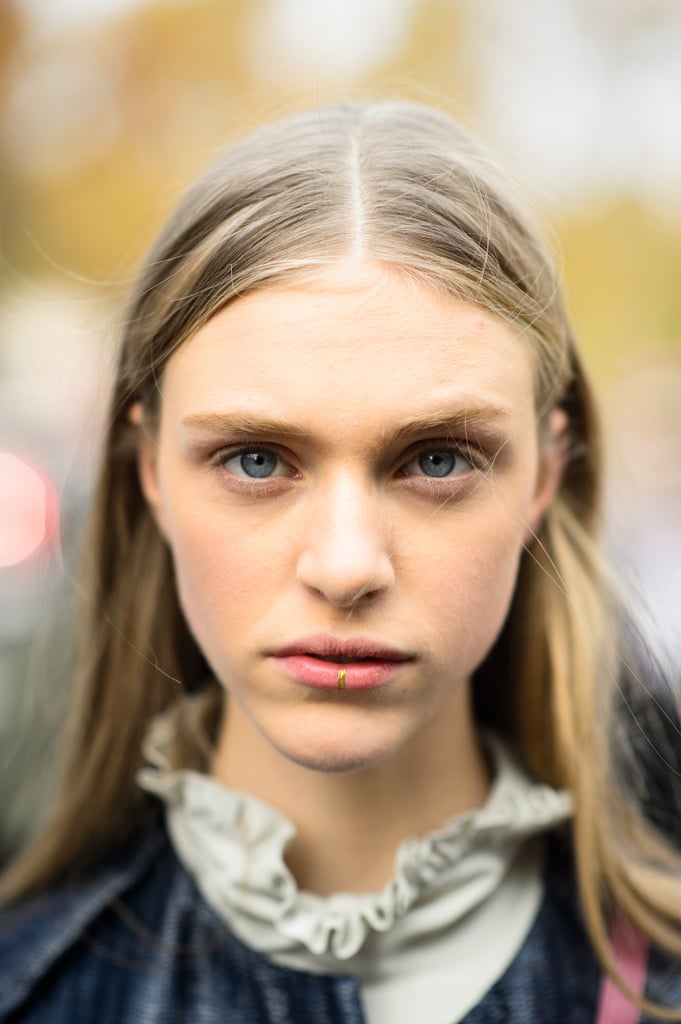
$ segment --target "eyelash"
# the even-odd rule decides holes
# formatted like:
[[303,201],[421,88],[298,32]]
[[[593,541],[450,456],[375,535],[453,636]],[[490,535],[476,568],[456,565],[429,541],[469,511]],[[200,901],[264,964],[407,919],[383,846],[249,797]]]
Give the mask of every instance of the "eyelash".
[[[419,483],[414,485],[436,491],[451,490],[453,485],[460,488],[474,475],[490,468],[492,460],[482,449],[468,441],[457,441],[450,438],[426,440],[413,448],[402,457],[396,476],[401,479]],[[237,445],[221,449],[210,458],[211,466],[229,477],[231,482],[244,492],[263,497],[280,491],[282,480],[296,479],[296,470],[290,475],[256,478],[234,474],[226,469],[226,462],[243,455],[261,453],[275,456],[279,463],[292,468],[290,462],[272,445],[254,443]],[[448,452],[467,461],[470,468],[459,475],[442,477],[430,476],[426,474],[407,474],[403,472],[406,466],[428,452]]]
[[464,459],[468,464],[470,471],[481,471],[489,466],[488,460],[484,458],[482,451],[469,443],[457,442],[450,439],[434,440],[436,441],[427,441],[411,451],[408,456],[401,464],[399,475],[404,479],[412,478],[426,481],[429,485],[450,484],[460,475],[440,477],[434,476],[429,476],[425,473],[408,475],[404,471],[407,465],[419,459],[420,456],[430,453],[448,453]]

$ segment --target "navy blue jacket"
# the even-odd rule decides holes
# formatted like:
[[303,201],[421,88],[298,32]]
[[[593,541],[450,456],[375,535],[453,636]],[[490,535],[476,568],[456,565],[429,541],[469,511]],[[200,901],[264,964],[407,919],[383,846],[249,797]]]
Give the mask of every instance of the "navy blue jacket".
[[[62,887],[0,914],[0,1023],[5,1024],[365,1024],[357,980],[351,977],[319,976],[278,967],[240,942],[208,907],[162,833],[157,833],[92,872],[85,881]],[[556,841],[547,865],[545,895],[530,934],[503,976],[493,985],[480,1004],[466,1015],[463,1024],[593,1024],[601,978],[581,922],[569,868]],[[646,995],[681,1009],[681,967],[654,953],[650,960]]]

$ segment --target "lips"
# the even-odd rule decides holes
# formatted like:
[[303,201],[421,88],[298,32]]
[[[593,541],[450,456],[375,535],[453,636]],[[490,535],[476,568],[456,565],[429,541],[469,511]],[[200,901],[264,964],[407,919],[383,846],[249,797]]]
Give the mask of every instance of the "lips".
[[411,653],[370,638],[338,638],[328,635],[318,635],[287,644],[268,653],[274,662],[288,675],[304,685],[325,689],[340,689],[355,690],[379,687],[392,680],[406,664],[413,661],[414,657]]

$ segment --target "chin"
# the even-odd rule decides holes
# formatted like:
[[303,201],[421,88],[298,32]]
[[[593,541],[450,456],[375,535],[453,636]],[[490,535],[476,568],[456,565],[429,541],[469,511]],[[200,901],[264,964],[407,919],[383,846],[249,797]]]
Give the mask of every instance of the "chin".
[[308,755],[298,756],[282,751],[291,761],[301,767],[311,771],[328,774],[349,774],[358,773],[370,769],[384,760],[387,755],[370,757],[354,756],[350,755],[346,752],[338,751],[331,752],[327,751],[320,753],[318,757]]
[[327,774],[355,773],[372,768],[386,760],[394,753],[399,744],[384,738],[383,742],[374,734],[363,738],[356,729],[352,735],[323,735],[319,733],[307,740],[302,737],[296,737],[296,742],[277,742],[271,737],[271,741],[281,755],[299,766],[309,770]]

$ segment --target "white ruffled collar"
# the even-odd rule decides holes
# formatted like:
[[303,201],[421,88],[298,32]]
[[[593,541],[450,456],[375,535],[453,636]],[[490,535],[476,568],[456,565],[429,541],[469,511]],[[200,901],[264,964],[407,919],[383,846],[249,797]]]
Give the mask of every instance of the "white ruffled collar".
[[[300,890],[283,857],[295,830],[290,820],[249,794],[232,791],[202,772],[173,765],[171,755],[177,728],[177,708],[154,719],[142,749],[149,766],[138,771],[140,787],[164,800],[169,831],[178,856],[192,875],[209,905],[248,944],[287,965],[306,969],[359,972],[356,958],[361,957],[364,967],[379,958],[387,964],[393,954],[407,946],[414,947],[435,928],[451,927],[498,889],[527,840],[565,821],[572,814],[569,794],[532,781],[499,738],[485,737],[496,772],[487,802],[480,809],[460,815],[424,838],[403,841],[396,852],[394,877],[381,891],[373,893],[340,893],[324,897]],[[181,702],[189,710],[192,698]]]

